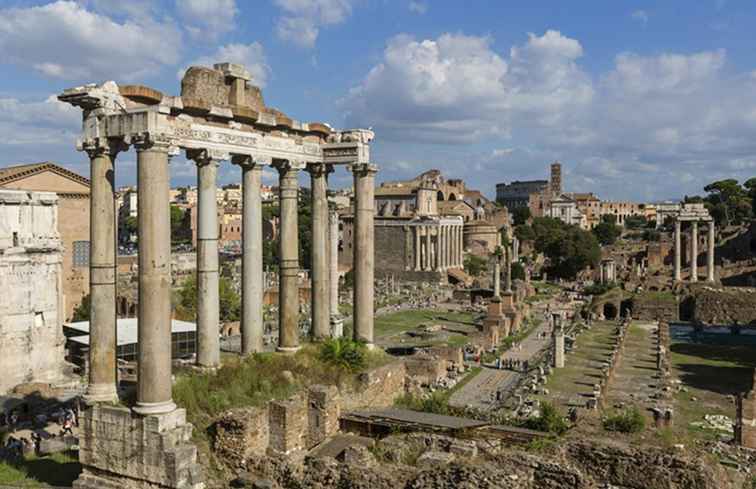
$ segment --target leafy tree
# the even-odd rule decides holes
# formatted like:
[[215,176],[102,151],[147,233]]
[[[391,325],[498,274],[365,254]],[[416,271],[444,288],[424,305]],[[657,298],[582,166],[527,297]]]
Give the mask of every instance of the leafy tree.
[[574,279],[579,272],[590,266],[596,266],[600,259],[601,253],[598,241],[593,234],[576,226],[568,226],[563,232],[560,239],[551,241],[545,250],[545,254],[549,259],[549,264],[548,270],[550,275],[567,279]]
[[747,180],[743,185],[748,192],[748,195],[751,200],[752,211],[752,215],[756,215],[756,176]]
[[467,274],[474,277],[481,275],[487,268],[487,259],[473,255],[467,255],[464,260],[464,269]]
[[191,239],[190,213],[175,205],[171,205],[170,210],[171,240],[172,244],[185,243],[190,241]]
[[621,234],[621,229],[616,224],[616,216],[612,215],[603,215],[600,223],[594,227],[592,231],[600,243],[603,246],[614,244]]
[[[197,309],[197,283],[196,276],[192,276],[186,280],[181,288],[176,295],[176,314],[180,319],[192,321],[196,319]],[[239,296],[235,291],[230,281],[226,277],[221,277],[219,281],[220,315],[220,319],[224,322],[240,320],[241,310],[241,302]]]
[[518,262],[511,263],[511,274],[512,280],[525,280],[525,270],[522,264]]
[[72,320],[73,322],[86,321],[90,321],[90,306],[91,298],[89,294],[84,295],[81,301],[76,307],[73,312]]
[[737,179],[725,179],[717,181],[705,186],[704,190],[709,193],[707,200],[709,204],[711,213],[718,224],[722,224],[726,226],[733,224],[739,224],[750,218],[753,214],[752,202],[748,194],[744,188],[739,185]]
[[515,226],[525,225],[531,217],[531,212],[529,207],[525,206],[521,207],[517,207],[513,210],[512,214]]
[[625,220],[625,227],[629,229],[640,229],[646,227],[648,221],[646,217],[641,215],[634,215],[628,216]]
[[515,227],[515,235],[521,242],[530,241],[534,241],[536,237],[535,231],[534,231],[533,227],[527,224],[523,224]]
[[528,418],[525,422],[525,427],[529,429],[560,435],[565,434],[569,427],[564,417],[553,404],[547,402],[542,403],[539,416]]
[[656,242],[660,241],[661,233],[658,231],[654,229],[646,229],[643,234],[643,239],[650,242]]

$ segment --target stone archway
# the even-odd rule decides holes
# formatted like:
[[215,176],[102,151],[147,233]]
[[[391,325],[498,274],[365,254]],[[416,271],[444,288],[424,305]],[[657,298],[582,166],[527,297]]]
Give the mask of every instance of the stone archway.
[[437,193],[437,200],[440,201],[444,201],[445,199],[445,197],[442,191],[440,189]]
[[617,307],[614,303],[608,302],[603,305],[603,313],[606,320],[612,320],[617,318],[619,312]]
[[452,192],[449,196],[449,201],[455,201],[457,200],[457,196],[453,193]]

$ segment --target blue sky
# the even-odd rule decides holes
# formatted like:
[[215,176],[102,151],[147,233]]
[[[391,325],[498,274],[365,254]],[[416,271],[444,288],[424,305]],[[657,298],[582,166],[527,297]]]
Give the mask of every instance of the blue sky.
[[[704,184],[722,177],[746,178],[756,175],[756,65],[754,61],[756,4],[749,1],[719,0],[648,2],[543,2],[408,0],[92,0],[51,2],[0,0],[0,162],[0,166],[46,160],[58,161],[86,175],[86,157],[73,149],[81,115],[51,97],[67,87],[106,80],[149,85],[171,94],[179,93],[179,75],[187,65],[229,61],[246,63],[262,88],[267,103],[302,121],[326,121],[337,127],[372,126],[377,133],[372,156],[380,167],[379,180],[409,177],[429,168],[438,168],[493,197],[495,182],[545,177],[550,161],[563,162],[566,190],[591,191],[606,199],[656,200],[700,192]],[[135,180],[134,153],[119,156],[118,181],[124,185]],[[180,159],[171,167],[174,185],[192,183],[194,168]],[[221,170],[221,182],[236,181],[238,171],[229,165]],[[341,169],[333,178],[333,186],[349,185],[349,175]]]

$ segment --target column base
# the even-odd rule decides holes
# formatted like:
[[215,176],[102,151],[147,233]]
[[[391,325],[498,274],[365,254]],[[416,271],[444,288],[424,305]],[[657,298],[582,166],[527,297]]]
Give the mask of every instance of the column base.
[[373,343],[365,343],[365,348],[368,350],[374,350],[378,348],[378,346]]
[[84,398],[85,403],[90,405],[103,402],[105,403],[118,401],[118,396],[116,386],[117,385],[108,383],[109,384],[89,384],[85,393]]
[[185,410],[177,409],[167,414],[140,416],[123,407],[98,405],[84,411],[81,416],[81,428],[79,460],[82,465],[82,473],[72,486],[76,489],[124,489],[128,488],[173,489],[204,489],[204,478],[201,467],[197,462],[197,449],[191,442],[193,427],[186,420]]
[[343,337],[343,326],[344,322],[342,318],[334,315],[330,317],[331,335],[332,338],[338,338]]
[[155,403],[145,403],[137,402],[137,405],[132,409],[136,413],[145,416],[167,414],[176,410],[177,408],[176,404],[172,400],[170,401]]
[[282,347],[280,346],[276,348],[276,352],[282,353],[285,354],[293,354],[300,350],[301,346],[291,347]]

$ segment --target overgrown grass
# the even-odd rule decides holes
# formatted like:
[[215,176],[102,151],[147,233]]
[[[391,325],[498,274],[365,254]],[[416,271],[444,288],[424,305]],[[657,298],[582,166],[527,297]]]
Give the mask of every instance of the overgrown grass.
[[563,414],[552,404],[544,401],[541,405],[540,412],[538,416],[527,418],[523,423],[523,427],[533,430],[550,433],[558,435],[562,435],[567,432],[569,426]]
[[406,394],[398,398],[395,402],[396,406],[411,410],[444,415],[452,415],[461,416],[465,415],[464,409],[460,409],[450,406],[448,402],[451,396],[469,382],[482,371],[482,367],[474,367],[467,373],[465,377],[456,384],[451,389],[438,390],[426,396],[410,394]]
[[211,454],[211,425],[220,414],[234,408],[263,406],[267,401],[287,398],[310,385],[323,384],[346,386],[354,383],[360,372],[389,363],[393,359],[382,350],[364,351],[361,366],[354,370],[342,364],[323,359],[321,352],[324,347],[313,344],[306,344],[294,356],[270,353],[255,354],[247,358],[225,357],[223,366],[215,372],[201,372],[190,370],[178,372],[173,388],[173,398],[179,406],[186,409],[188,420],[195,426],[194,441],[206,463],[211,479],[220,479],[221,466]]
[[602,423],[605,430],[626,433],[639,433],[645,429],[646,421],[642,412],[635,406],[617,412],[613,412],[603,419]]

